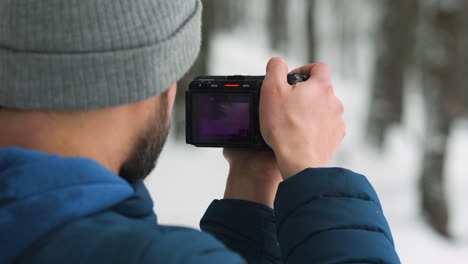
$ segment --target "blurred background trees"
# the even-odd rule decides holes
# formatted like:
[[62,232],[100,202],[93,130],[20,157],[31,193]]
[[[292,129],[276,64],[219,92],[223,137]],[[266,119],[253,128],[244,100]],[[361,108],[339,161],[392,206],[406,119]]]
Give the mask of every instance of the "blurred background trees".
[[450,236],[448,227],[449,219],[449,214],[444,174],[447,154],[448,143],[455,120],[462,117],[464,103],[461,95],[464,85],[461,81],[465,61],[460,60],[465,48],[461,44],[463,33],[463,15],[467,10],[463,8],[464,0],[422,2],[422,11],[420,16],[419,63],[418,67],[421,72],[423,93],[425,99],[427,119],[426,133],[424,137],[423,160],[420,178],[421,206],[431,225],[444,236]]
[[287,0],[272,0],[269,6],[268,21],[268,27],[270,39],[270,46],[275,50],[283,51],[287,50],[288,46],[288,31],[289,19],[288,14],[289,8],[289,4]]
[[[450,214],[445,179],[447,156],[447,145],[455,121],[467,115],[468,92],[465,84],[468,68],[465,63],[468,59],[468,16],[462,14],[468,12],[468,1],[462,0],[357,0],[353,1],[337,0],[202,0],[204,5],[203,41],[200,56],[188,74],[180,82],[174,121],[177,137],[184,141],[185,128],[184,91],[194,76],[210,74],[210,62],[211,44],[218,35],[256,29],[256,37],[248,41],[265,41],[270,49],[295,58],[304,64],[320,59],[321,49],[328,48],[319,46],[320,38],[332,35],[335,45],[339,47],[341,74],[350,78],[357,75],[358,50],[363,42],[371,43],[369,63],[373,64],[372,71],[369,77],[369,102],[366,120],[365,141],[379,151],[385,151],[387,138],[392,128],[402,126],[408,104],[404,102],[409,92],[417,90],[424,100],[425,126],[423,133],[416,136],[415,141],[421,141],[419,188],[420,212],[434,229],[444,237],[450,237]],[[335,16],[326,19],[334,26],[324,25],[323,10]],[[369,24],[361,16],[370,15],[375,23]],[[233,72],[230,74],[243,74],[243,72]],[[410,85],[410,80],[418,80]]]
[[368,121],[368,137],[372,144],[381,149],[385,141],[385,134],[392,125],[401,124],[403,112],[403,102],[405,79],[406,74],[414,62],[415,56],[414,57],[417,24],[419,11],[418,4],[418,0],[380,0],[381,19],[378,24],[378,29],[375,42],[376,46],[376,59],[374,71],[372,78],[372,99],[370,103]]

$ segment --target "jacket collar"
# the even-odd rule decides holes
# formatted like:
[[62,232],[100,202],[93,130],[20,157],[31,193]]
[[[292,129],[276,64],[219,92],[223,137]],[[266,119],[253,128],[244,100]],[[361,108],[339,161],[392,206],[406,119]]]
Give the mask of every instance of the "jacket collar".
[[[156,218],[150,214],[152,203],[148,193],[141,182],[135,183],[135,190],[127,182],[94,161],[86,158],[66,158],[13,147],[0,150],[0,244],[3,248],[0,252],[0,263],[10,263],[27,248],[44,235],[64,225],[81,217],[87,216],[114,206],[120,212],[125,212],[134,217],[146,216],[150,220]],[[142,206],[138,209],[131,209],[137,204]],[[121,202],[131,197],[128,202]]]

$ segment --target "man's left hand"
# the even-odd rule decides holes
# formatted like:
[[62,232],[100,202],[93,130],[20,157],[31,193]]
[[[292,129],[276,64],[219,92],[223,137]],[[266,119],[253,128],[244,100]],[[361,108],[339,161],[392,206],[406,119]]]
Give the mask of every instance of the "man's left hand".
[[235,149],[224,149],[223,153],[230,166],[230,170],[226,186],[224,199],[235,199],[246,200],[264,204],[272,208],[278,186],[282,179],[276,160],[275,155],[273,151],[265,150]]

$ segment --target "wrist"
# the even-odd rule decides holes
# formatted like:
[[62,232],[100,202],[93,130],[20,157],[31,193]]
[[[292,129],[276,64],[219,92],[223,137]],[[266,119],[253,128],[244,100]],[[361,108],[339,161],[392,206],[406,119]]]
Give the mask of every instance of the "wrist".
[[226,199],[234,199],[250,201],[266,205],[272,208],[278,186],[282,179],[281,174],[277,167],[278,166],[266,166],[253,168],[246,164],[241,164],[237,165],[231,164],[226,186],[224,197]]
[[308,168],[320,168],[327,167],[329,163],[316,158],[316,155],[314,155],[310,152],[306,151],[300,151],[300,150],[292,152],[293,151],[286,151],[278,151],[277,155],[278,166],[281,173],[283,179],[285,180],[291,177]]

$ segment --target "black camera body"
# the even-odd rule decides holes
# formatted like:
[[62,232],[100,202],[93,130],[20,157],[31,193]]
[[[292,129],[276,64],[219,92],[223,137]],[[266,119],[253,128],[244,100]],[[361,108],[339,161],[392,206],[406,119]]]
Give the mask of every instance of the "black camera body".
[[[234,76],[203,76],[194,78],[186,92],[186,143],[201,147],[226,147],[249,148],[268,148],[261,134],[259,122],[259,104],[260,94],[264,76],[246,76],[236,75]],[[291,74],[287,76],[289,84],[293,85],[299,82],[306,81],[310,75],[302,74]]]

